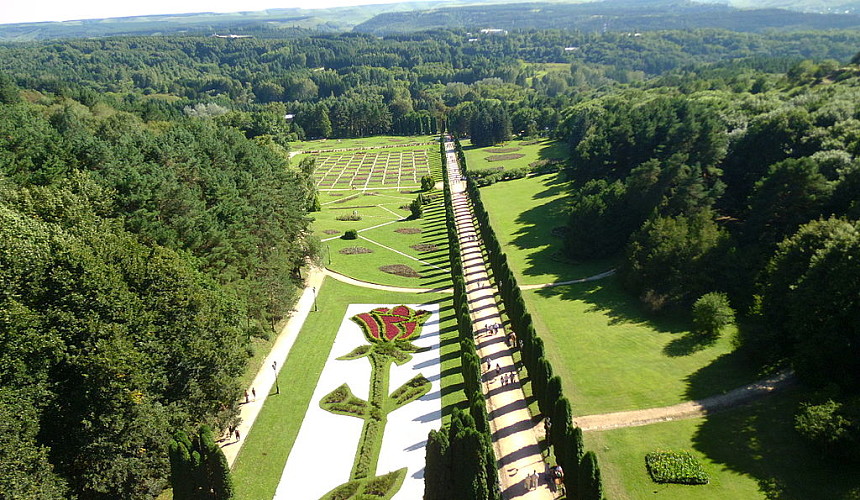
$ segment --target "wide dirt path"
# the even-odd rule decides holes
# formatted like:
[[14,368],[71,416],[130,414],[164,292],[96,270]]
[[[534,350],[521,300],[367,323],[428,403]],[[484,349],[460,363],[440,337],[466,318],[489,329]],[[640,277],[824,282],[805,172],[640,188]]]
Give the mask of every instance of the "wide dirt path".
[[793,373],[789,371],[784,371],[772,377],[758,381],[743,387],[737,388],[725,394],[713,396],[699,400],[690,401],[671,406],[577,417],[573,418],[574,424],[586,431],[605,430],[628,427],[648,425],[655,423],[693,418],[747,403],[793,385],[795,381]]
[[[505,339],[506,332],[502,329],[491,335],[486,330],[486,325],[502,323],[496,299],[497,289],[490,280],[482,251],[482,244],[477,232],[471,204],[467,196],[452,141],[446,144],[447,173],[451,182],[452,198],[458,236],[461,248],[469,306],[478,353],[482,361],[483,384],[503,498],[552,499],[554,495],[547,486],[546,477],[547,466],[543,459],[539,442],[538,424],[531,415],[517,375],[517,369]],[[540,486],[532,490],[525,488],[526,475],[536,472],[541,475]],[[513,382],[504,385],[500,382],[503,376],[513,375]]]

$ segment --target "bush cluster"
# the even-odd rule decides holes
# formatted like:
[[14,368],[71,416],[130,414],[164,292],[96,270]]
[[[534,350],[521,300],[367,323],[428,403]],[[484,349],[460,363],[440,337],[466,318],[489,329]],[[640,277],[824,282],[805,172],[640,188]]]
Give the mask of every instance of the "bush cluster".
[[647,454],[645,458],[646,466],[653,481],[660,483],[670,483],[694,485],[703,485],[709,482],[708,476],[698,461],[688,451],[656,451]]
[[354,240],[358,238],[358,234],[356,229],[351,229],[346,231],[345,231],[343,235],[342,234],[341,239],[348,240]]

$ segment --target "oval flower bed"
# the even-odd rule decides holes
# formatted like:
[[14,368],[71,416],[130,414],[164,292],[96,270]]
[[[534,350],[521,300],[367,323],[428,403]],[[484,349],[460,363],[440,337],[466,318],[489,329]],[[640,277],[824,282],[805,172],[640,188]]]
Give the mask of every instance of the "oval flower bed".
[[656,451],[647,454],[645,458],[646,466],[651,476],[652,480],[658,483],[669,483],[693,485],[700,485],[709,483],[709,477],[696,458],[686,451]]

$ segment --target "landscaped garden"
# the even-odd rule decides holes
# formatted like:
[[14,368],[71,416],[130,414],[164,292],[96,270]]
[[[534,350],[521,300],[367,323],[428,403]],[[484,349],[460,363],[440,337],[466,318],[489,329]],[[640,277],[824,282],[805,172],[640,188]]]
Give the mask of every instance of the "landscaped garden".
[[[323,242],[323,257],[325,265],[332,270],[360,280],[395,286],[430,288],[441,287],[450,277],[447,262],[447,242],[441,193],[437,191],[420,192],[421,178],[425,176],[441,179],[441,161],[436,147],[363,151],[343,153],[336,156],[344,165],[339,168],[341,178],[357,179],[356,173],[362,168],[368,154],[375,154],[379,151],[392,151],[396,153],[378,153],[377,160],[384,155],[388,155],[385,165],[375,170],[376,174],[360,179],[362,189],[321,188],[319,196],[322,211],[314,213],[313,233]],[[421,218],[413,218],[409,206],[421,194],[424,203]],[[332,170],[317,164],[318,179],[327,179]],[[418,157],[424,158],[420,173],[415,165]],[[388,178],[397,180],[393,185],[386,184]],[[350,230],[355,231],[355,238],[351,238]]]
[[[443,415],[450,413],[451,408],[463,401],[462,380],[458,373],[459,361],[456,331],[450,309],[450,297],[437,294],[404,294],[356,287],[327,279],[317,295],[318,311],[310,314],[279,376],[280,394],[270,395],[245,442],[234,468],[237,498],[271,498],[275,493],[289,455],[310,405],[320,405],[312,398],[349,304],[397,303],[425,304],[439,311],[440,323],[431,326],[439,329],[439,377],[429,377],[434,382],[439,379],[441,393],[433,397],[439,397]],[[338,382],[348,382],[354,390],[357,382],[351,379]],[[415,443],[402,443],[402,448]],[[323,480],[320,476],[308,480]],[[320,463],[318,468],[323,469],[325,463]],[[434,363],[420,365],[426,368]],[[362,397],[367,398],[366,387]],[[349,455],[348,460],[352,464],[353,457]],[[329,490],[339,485],[331,484]],[[398,413],[393,411],[391,419]]]
[[291,150],[296,151],[319,151],[336,149],[357,148],[374,148],[386,146],[397,146],[405,144],[438,142],[438,136],[383,136],[378,136],[358,138],[330,139],[303,141],[298,141],[290,143]]
[[469,170],[497,169],[508,170],[523,168],[542,160],[562,160],[568,157],[565,143],[544,139],[536,140],[516,140],[495,146],[478,148],[472,146],[469,140],[462,141],[464,151]]

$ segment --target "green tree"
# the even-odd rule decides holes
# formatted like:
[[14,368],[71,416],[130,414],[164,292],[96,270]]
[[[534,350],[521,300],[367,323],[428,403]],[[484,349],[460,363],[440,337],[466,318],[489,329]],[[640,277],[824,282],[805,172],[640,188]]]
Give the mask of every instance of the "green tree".
[[733,323],[735,316],[734,311],[730,306],[728,298],[724,293],[715,292],[711,292],[701,296],[693,305],[692,312],[694,326],[696,331],[701,334],[710,337],[714,337],[718,335],[723,328]]

